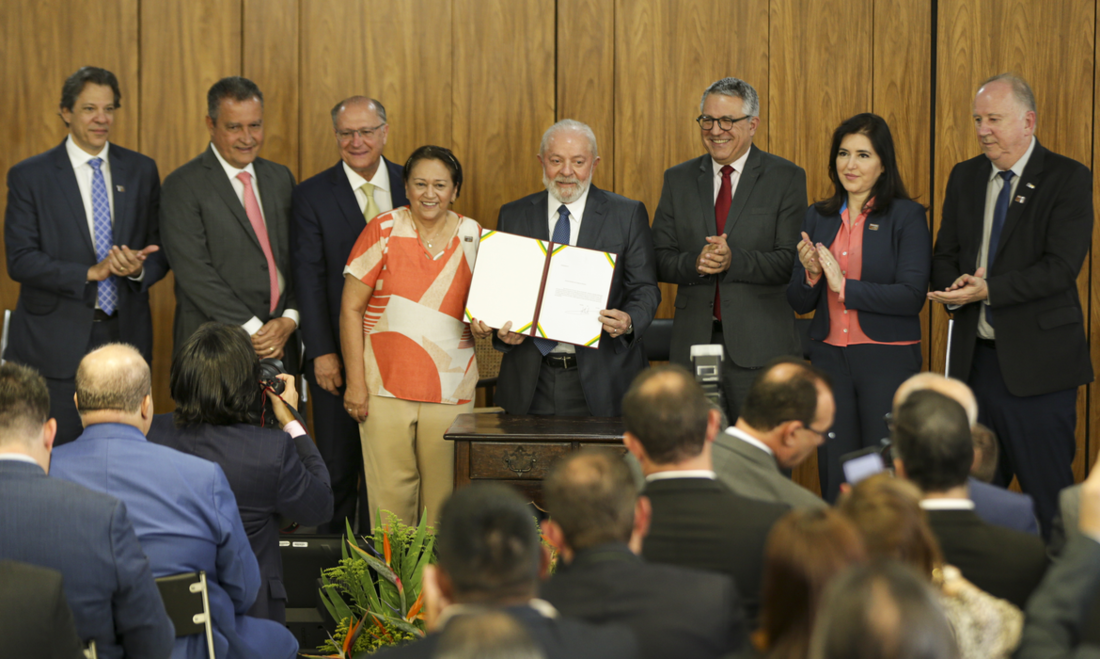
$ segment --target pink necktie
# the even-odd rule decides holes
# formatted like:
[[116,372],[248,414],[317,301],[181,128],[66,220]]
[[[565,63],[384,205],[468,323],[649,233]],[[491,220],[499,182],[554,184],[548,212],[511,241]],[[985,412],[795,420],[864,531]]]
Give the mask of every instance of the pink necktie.
[[278,304],[279,296],[278,275],[271,248],[268,234],[251,182],[251,175],[247,172],[242,171],[236,176],[244,185],[243,199],[246,213],[259,242],[267,262],[267,268],[269,273],[270,291],[270,311],[274,312]]

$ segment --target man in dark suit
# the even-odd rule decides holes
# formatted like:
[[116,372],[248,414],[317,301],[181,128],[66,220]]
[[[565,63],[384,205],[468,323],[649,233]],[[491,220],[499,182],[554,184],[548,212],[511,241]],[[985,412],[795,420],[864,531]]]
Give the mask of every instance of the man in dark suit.
[[[281,623],[245,616],[260,589],[260,572],[228,482],[219,465],[147,441],[145,437],[153,418],[150,372],[148,366],[130,346],[112,343],[88,354],[81,362],[76,375],[77,404],[86,430],[77,440],[53,452],[52,470],[57,478],[117,496],[128,505],[137,535],[156,578],[206,570],[216,657],[296,657],[298,646],[293,636]],[[200,659],[207,656],[207,641],[202,633],[177,638],[173,656],[183,659]]]
[[[690,373],[678,365],[663,365],[643,372],[633,382],[623,401],[624,445],[638,459],[647,482],[642,493],[652,504],[652,522],[642,550],[646,560],[720,572],[732,576],[745,605],[750,628],[754,628],[758,613],[765,542],[773,524],[790,509],[784,505],[754,500],[734,493],[715,477],[712,461],[712,444],[720,429],[720,412],[712,407]],[[797,441],[816,448],[820,432],[808,427],[796,431]]]
[[1040,538],[987,523],[974,513],[974,503],[967,498],[967,480],[973,455],[969,423],[963,407],[956,401],[935,391],[923,390],[910,394],[898,409],[892,433],[895,469],[899,477],[907,478],[921,489],[923,496],[921,506],[926,510],[930,525],[941,547],[945,562],[958,568],[965,578],[992,595],[1006,599],[1022,609],[1048,567],[1045,548]]
[[369,509],[364,478],[359,425],[343,409],[344,382],[338,323],[344,280],[343,271],[353,246],[367,223],[377,215],[408,204],[403,179],[402,167],[381,156],[388,136],[387,112],[379,101],[357,95],[338,103],[331,112],[340,159],[336,165],[302,182],[293,192],[293,215],[290,229],[293,281],[301,313],[301,335],[305,345],[304,372],[311,385],[317,444],[333,482],[334,512],[331,522],[318,531],[339,534],[345,531],[347,519],[355,516],[357,501],[359,530],[369,529]]
[[[510,414],[614,417],[620,414],[622,397],[633,376],[648,365],[642,339],[656,312],[661,296],[656,280],[653,246],[645,204],[591,186],[591,177],[599,161],[596,137],[588,125],[566,118],[545,131],[538,156],[547,190],[502,206],[496,229],[505,232],[618,254],[607,307],[599,312],[603,330],[598,349],[539,339],[528,340],[510,330],[510,321],[497,332],[493,345],[504,353],[494,400]],[[484,323],[474,322],[470,327],[478,338],[488,337],[492,332]]]
[[[793,358],[780,358],[759,372],[744,402],[739,419],[716,438],[712,447],[714,470],[717,477],[735,493],[754,499],[782,504],[798,508],[827,508],[826,502],[809,490],[791,481],[780,469],[792,469],[802,463],[832,434],[826,430],[832,427],[836,408],[827,375],[807,362]],[[814,431],[818,443],[808,443],[802,440],[803,430]]]
[[64,82],[59,112],[70,133],[61,145],[15,165],[8,173],[8,201],[5,218],[5,240],[9,276],[21,284],[19,300],[11,320],[9,344],[3,358],[34,366],[47,380],[51,401],[51,415],[58,421],[57,445],[74,440],[81,432],[80,421],[72,402],[74,373],[83,354],[106,342],[124,340],[138,347],[148,361],[152,355],[152,327],[147,290],[165,275],[168,263],[159,251],[158,210],[161,182],[153,159],[107,142],[121,96],[115,75],[103,69],[84,66]]
[[47,476],[57,423],[47,415],[50,403],[45,380],[28,367],[10,362],[0,365],[0,558],[28,563],[59,571],[64,577],[64,591],[81,641],[95,640],[100,658],[140,657],[167,658],[173,652],[174,628],[166,613],[147,560],[123,504],[118,499]]
[[666,170],[662,192],[652,223],[659,281],[678,284],[670,357],[672,362],[690,367],[690,347],[700,344],[722,344],[725,348],[722,388],[729,420],[735,420],[757,370],[779,355],[801,355],[801,345],[784,291],[790,278],[807,200],[805,170],[788,161],[764,152],[751,144],[759,121],[759,100],[753,86],[736,78],[725,78],[714,83],[703,93],[698,121],[706,154]]
[[503,611],[520,622],[548,659],[606,659],[638,657],[637,641],[627,628],[613,625],[598,627],[562,616],[547,602],[536,599],[539,575],[547,569],[550,555],[543,549],[532,517],[524,500],[511,488],[502,484],[476,483],[456,491],[444,504],[437,530],[436,552],[439,564],[427,566],[423,574],[424,612],[429,633],[425,639],[377,654],[383,659],[433,658],[442,634],[438,633],[452,617],[489,610]]
[[164,247],[175,274],[176,308],[174,326],[174,353],[201,324],[212,320],[243,326],[253,340],[254,349],[261,358],[281,358],[289,373],[297,372],[298,348],[293,334],[300,320],[290,279],[289,224],[294,177],[286,167],[257,157],[263,143],[263,94],[251,80],[233,76],[216,82],[208,92],[208,114],[206,121],[212,144],[200,155],[165,178],[161,214]]
[[548,519],[542,522],[543,535],[558,549],[559,567],[541,589],[541,596],[564,614],[595,624],[620,623],[628,625],[638,638],[642,657],[649,659],[688,657],[722,657],[740,650],[748,642],[744,614],[737,590],[730,577],[671,565],[648,563],[637,555],[648,529],[651,511],[648,499],[639,496],[629,469],[621,457],[607,450],[580,452],[555,464],[544,484]]
[[1002,449],[996,484],[1006,486],[1016,474],[1023,490],[1033,496],[1044,537],[1048,537],[1059,491],[1074,482],[1071,466],[1076,447],[1075,437],[1077,388],[1094,380],[1076,281],[1091,242],[1093,220],[1092,175],[1084,165],[1043,148],[1033,136],[1036,122],[1035,98],[1025,81],[1007,73],[987,80],[979,89],[972,110],[983,155],[957,164],[949,177],[933,259],[930,299],[947,304],[955,318],[948,375],[967,381],[979,399],[980,421],[997,433]]
[[21,657],[44,656],[54,658],[83,659],[83,644],[76,631],[72,613],[64,594],[62,576],[59,571],[16,561],[0,560],[0,646],[11,656]]

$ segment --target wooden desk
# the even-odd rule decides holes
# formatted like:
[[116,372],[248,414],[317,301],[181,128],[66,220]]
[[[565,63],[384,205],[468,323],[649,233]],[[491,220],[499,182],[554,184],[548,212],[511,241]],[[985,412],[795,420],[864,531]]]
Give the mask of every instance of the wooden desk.
[[475,481],[496,481],[512,485],[541,507],[543,502],[541,481],[545,478],[552,464],[564,456],[587,447],[603,447],[625,453],[622,442],[623,426],[620,418],[523,416],[491,413],[459,414],[443,437],[455,443],[454,485],[456,489]]

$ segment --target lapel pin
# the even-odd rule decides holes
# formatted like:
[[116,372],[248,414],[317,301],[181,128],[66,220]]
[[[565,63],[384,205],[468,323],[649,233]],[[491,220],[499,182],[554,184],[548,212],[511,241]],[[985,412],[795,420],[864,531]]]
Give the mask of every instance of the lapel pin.
[[123,192],[125,191],[124,186],[120,185],[116,185],[116,190],[119,192]]
[[1033,183],[1029,182],[1025,184],[1028,188],[1033,189],[1035,188],[1035,185]]
[[471,236],[465,236],[464,239],[465,242],[473,242],[473,237]]
[[1019,195],[1014,198],[1017,203],[1021,203],[1021,204],[1025,202],[1025,197]]
[[871,223],[868,225],[868,229],[872,231],[876,231],[880,229],[878,224]]

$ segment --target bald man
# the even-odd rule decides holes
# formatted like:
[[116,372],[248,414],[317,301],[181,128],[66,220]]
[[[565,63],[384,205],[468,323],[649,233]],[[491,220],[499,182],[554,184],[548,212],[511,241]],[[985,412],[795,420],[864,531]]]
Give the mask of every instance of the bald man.
[[[968,497],[974,505],[974,511],[984,522],[1034,535],[1040,535],[1032,498],[1028,495],[1007,490],[981,481],[971,476],[967,482]],[[972,432],[978,425],[978,402],[970,387],[962,381],[931,372],[923,372],[909,378],[898,388],[893,401],[892,416],[896,419],[899,408],[913,392],[921,390],[933,390],[957,401],[965,410]]]
[[[54,450],[51,475],[119,498],[126,504],[154,578],[202,570],[207,572],[216,657],[295,657],[299,646],[290,632],[279,623],[243,616],[255,600],[260,584],[260,572],[238,512],[235,497],[219,465],[147,441],[145,437],[153,417],[150,369],[136,348],[123,344],[108,344],[84,357],[76,371],[75,402],[85,430],[76,441]],[[206,640],[202,634],[176,638],[173,658],[206,657]]]

